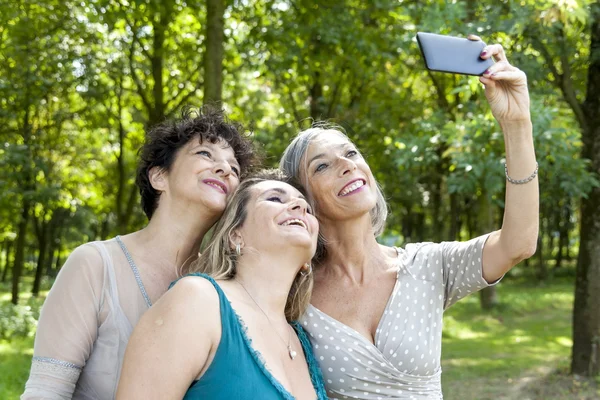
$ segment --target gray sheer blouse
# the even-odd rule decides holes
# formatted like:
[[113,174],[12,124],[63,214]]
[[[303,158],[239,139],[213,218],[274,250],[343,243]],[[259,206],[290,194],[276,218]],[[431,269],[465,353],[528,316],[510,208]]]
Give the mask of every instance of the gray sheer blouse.
[[48,399],[57,400],[74,399],[99,400],[114,399],[126,346],[135,325],[151,304],[140,278],[138,270],[122,242],[118,237],[109,241],[88,243],[75,249],[63,266],[43,305],[36,334],[31,371],[21,400]]
[[443,311],[460,299],[490,285],[482,278],[482,250],[488,234],[466,242],[421,243],[408,245],[405,249],[398,249],[398,270],[396,283],[377,328],[374,344],[354,330],[310,305],[300,322],[307,331],[324,376],[329,399],[418,399],[437,400],[442,399],[440,367]]

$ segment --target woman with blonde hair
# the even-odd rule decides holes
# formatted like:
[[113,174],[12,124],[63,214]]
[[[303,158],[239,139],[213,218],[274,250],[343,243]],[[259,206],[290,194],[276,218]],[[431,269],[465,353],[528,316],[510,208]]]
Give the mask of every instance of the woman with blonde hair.
[[326,399],[322,378],[304,330],[295,320],[303,314],[309,302],[312,285],[312,269],[310,262],[316,248],[318,224],[299,188],[291,185],[291,181],[279,171],[265,171],[242,182],[230,201],[207,248],[191,269],[196,272],[179,280],[141,320],[135,329],[126,352],[117,399]]

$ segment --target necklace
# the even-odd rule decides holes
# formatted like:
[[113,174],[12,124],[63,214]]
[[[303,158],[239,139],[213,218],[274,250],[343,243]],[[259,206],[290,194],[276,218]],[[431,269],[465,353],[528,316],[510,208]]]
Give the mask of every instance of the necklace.
[[277,331],[273,325],[269,317],[260,306],[253,297],[247,290],[243,284],[235,278],[233,279],[240,285],[263,314],[267,319],[269,323],[277,335],[284,344],[288,350],[288,354],[291,360],[294,360],[298,353],[292,349],[291,342],[291,331],[290,329],[287,345],[285,341]]

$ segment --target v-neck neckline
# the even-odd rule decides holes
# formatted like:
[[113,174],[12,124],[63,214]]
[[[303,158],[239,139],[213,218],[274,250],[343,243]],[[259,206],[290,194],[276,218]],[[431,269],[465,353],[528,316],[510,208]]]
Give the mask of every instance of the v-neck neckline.
[[[198,274],[211,282],[217,291],[221,293],[227,303],[227,307],[231,310],[237,323],[237,326],[247,347],[256,363],[263,372],[267,378],[279,393],[287,400],[293,400],[297,398],[289,391],[273,373],[267,365],[266,361],[261,352],[254,347],[252,343],[252,339],[249,335],[248,330],[248,326],[232,305],[227,295],[216,280],[204,274]],[[309,372],[310,379],[318,399],[319,399],[319,392],[317,382],[314,378],[311,369],[309,358],[307,355],[307,350],[303,341],[299,339],[302,352],[304,355]],[[292,322],[290,325],[297,335],[297,323]]]
[[399,276],[401,268],[401,250],[397,247],[393,246],[397,254],[398,262],[397,260],[398,267],[396,273],[396,280],[390,296],[388,297],[386,305],[381,315],[377,325],[374,337],[373,343],[366,337],[355,329],[348,325],[331,316],[310,303],[308,307],[313,309],[327,318],[343,327],[351,333],[366,343],[380,351],[377,345],[378,337],[381,330],[381,324],[383,323],[389,309],[398,289],[399,281]]
[[381,325],[384,321],[386,315],[391,304],[392,300],[395,296],[397,290],[398,284],[397,278],[393,288],[393,289],[388,299],[385,307],[379,321],[378,322],[373,342],[366,337],[355,329],[348,325],[331,316],[325,312],[321,310],[312,304],[309,304],[309,309],[313,309],[323,316],[340,325],[348,331],[354,336],[357,337],[369,345],[376,348],[378,351],[377,341],[379,334],[381,331]]

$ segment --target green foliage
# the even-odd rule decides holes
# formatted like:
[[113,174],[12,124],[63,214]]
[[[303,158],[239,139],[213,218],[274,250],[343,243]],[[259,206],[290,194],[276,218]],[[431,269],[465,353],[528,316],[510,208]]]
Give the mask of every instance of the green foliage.
[[8,302],[0,302],[0,340],[11,340],[15,338],[20,338],[33,337],[37,326],[37,322],[39,318],[39,313],[43,300],[31,298],[24,304],[14,305]]
[[[532,114],[541,185],[542,241],[546,259],[560,251],[557,238],[576,247],[579,202],[598,182],[581,155],[579,102],[584,98],[589,61],[589,0],[565,1],[453,1],[341,0],[322,2],[300,0],[228,1],[225,15],[224,106],[231,118],[246,123],[267,155],[266,163],[274,166],[295,132],[310,125],[311,119],[330,119],[343,126],[367,158],[388,199],[391,211],[386,236],[395,243],[419,240],[464,239],[499,227],[504,203],[504,138],[491,115],[478,78],[427,72],[414,38],[417,30],[456,35],[479,34],[487,43],[502,43],[511,62],[527,73],[532,100]],[[45,228],[55,250],[62,253],[84,241],[108,237],[140,228],[146,221],[140,209],[134,179],[137,152],[147,125],[175,115],[182,104],[202,104],[206,11],[199,1],[109,0],[84,1],[30,0],[4,3],[0,23],[0,236],[14,240],[24,202],[31,202],[31,220],[26,239],[28,260],[34,260]]]

